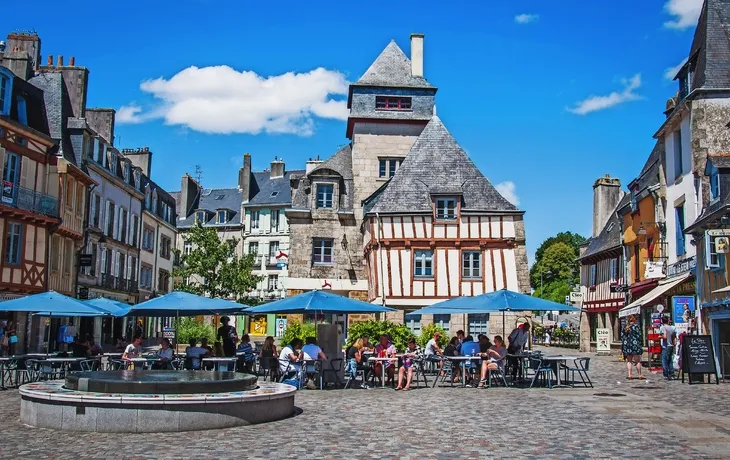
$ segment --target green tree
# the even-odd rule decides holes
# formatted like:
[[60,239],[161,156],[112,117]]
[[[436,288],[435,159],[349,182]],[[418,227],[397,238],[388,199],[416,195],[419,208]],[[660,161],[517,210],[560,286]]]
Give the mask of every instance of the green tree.
[[370,321],[351,323],[348,329],[348,334],[347,347],[351,346],[359,338],[367,336],[372,346],[377,345],[380,335],[385,334],[391,336],[393,344],[400,351],[404,351],[407,346],[408,339],[416,336],[403,324],[396,324],[389,321],[384,321],[368,320]]
[[580,264],[577,260],[579,252],[579,246],[585,242],[585,238],[578,234],[567,232],[562,232],[544,241],[536,252],[535,262],[530,270],[530,280],[535,296],[562,303],[571,290],[573,285],[579,283]]
[[438,331],[441,335],[439,341],[439,345],[442,349],[445,348],[449,341],[448,333],[441,327],[432,323],[422,327],[420,336],[417,338],[417,342],[420,347],[425,348],[426,344],[432,339],[434,334]]
[[182,317],[176,320],[176,327],[178,336],[177,343],[182,344],[187,344],[191,338],[195,338],[198,341],[203,338],[207,338],[212,343],[215,337],[215,330],[211,325],[192,317]]
[[281,345],[290,345],[293,339],[298,338],[305,342],[307,337],[316,337],[316,329],[314,323],[305,323],[303,324],[296,321],[290,321],[287,326],[280,340]]
[[197,224],[182,236],[184,241],[192,243],[193,250],[188,254],[183,254],[180,258],[180,265],[173,270],[173,275],[176,280],[175,289],[199,295],[203,295],[215,298],[232,298],[241,303],[247,303],[246,295],[261,281],[262,277],[253,275],[252,270],[254,266],[254,255],[240,257],[235,253],[239,240],[235,238],[221,240],[216,229],[211,227],[205,227]]

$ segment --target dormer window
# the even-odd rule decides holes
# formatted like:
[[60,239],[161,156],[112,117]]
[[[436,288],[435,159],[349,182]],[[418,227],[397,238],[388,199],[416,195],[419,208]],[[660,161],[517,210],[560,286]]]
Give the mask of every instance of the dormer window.
[[135,170],[133,174],[134,176],[134,185],[135,189],[139,190],[140,188],[140,171],[136,170]]
[[198,223],[204,224],[207,221],[206,216],[206,212],[204,211],[197,211],[195,215],[195,222]]
[[158,211],[157,210],[157,194],[156,190],[155,190],[152,195],[152,199],[151,210],[154,212]]
[[18,121],[22,124],[26,126],[28,125],[27,116],[26,100],[23,97],[19,96],[16,98],[17,104],[17,111]]
[[118,160],[116,154],[112,152],[110,156],[110,160],[109,169],[113,175],[117,175],[117,162]]
[[130,164],[126,162],[124,164],[123,173],[123,177],[125,181],[125,182],[129,182]]
[[217,223],[220,224],[226,223],[228,219],[227,214],[229,213],[225,210],[219,210],[217,213]]
[[436,198],[436,219],[443,221],[451,221],[456,220],[457,216],[457,198]]
[[149,187],[147,187],[147,189],[145,193],[145,208],[150,209],[151,205],[151,195]]
[[317,184],[317,198],[316,207],[318,208],[331,209],[333,206],[333,196],[334,188],[333,184]]
[[4,74],[0,74],[0,114],[9,115],[10,109],[10,99],[11,81],[9,76]]
[[272,198],[276,197],[279,193],[278,191],[273,191],[270,196]]
[[715,201],[719,199],[720,195],[720,177],[719,170],[713,166],[710,172],[710,195],[711,201]]
[[397,110],[410,111],[412,108],[412,101],[411,97],[400,97],[380,96],[376,96],[376,110],[390,110],[399,111]]
[[638,209],[637,197],[636,190],[632,189],[630,193],[631,193],[630,199],[631,205],[631,211],[634,212]]

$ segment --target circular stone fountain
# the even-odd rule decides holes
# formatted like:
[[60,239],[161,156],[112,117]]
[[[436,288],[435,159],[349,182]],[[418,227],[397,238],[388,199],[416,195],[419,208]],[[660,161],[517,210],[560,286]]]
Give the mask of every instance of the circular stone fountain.
[[296,389],[290,385],[268,382],[257,382],[257,376],[230,372],[186,371],[153,371],[131,370],[127,371],[82,372],[69,375],[65,380],[30,383],[20,387],[21,401],[21,422],[32,426],[77,431],[102,432],[169,432],[212,429],[268,422],[288,417],[294,414],[294,396]]

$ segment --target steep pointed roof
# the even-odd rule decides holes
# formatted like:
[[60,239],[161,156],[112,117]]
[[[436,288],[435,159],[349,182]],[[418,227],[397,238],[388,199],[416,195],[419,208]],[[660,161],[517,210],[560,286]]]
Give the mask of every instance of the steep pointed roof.
[[367,70],[353,85],[360,86],[403,87],[434,88],[424,77],[414,77],[411,72],[411,63],[409,59],[393,39],[391,41]]
[[521,212],[501,195],[478,169],[449,132],[437,116],[433,117],[416,141],[397,172],[384,189],[378,191],[365,202],[365,210],[369,213],[391,213],[432,212],[432,194],[450,194],[463,196],[462,212],[482,211],[493,212]]
[[324,170],[329,170],[334,171],[340,175],[344,179],[353,179],[352,164],[352,152],[351,145],[347,144],[328,159],[313,169],[309,174],[312,174],[316,172],[321,172]]
[[689,57],[689,66],[696,59],[691,90],[700,88],[707,89],[725,89],[730,88],[730,3],[726,0],[706,0],[703,6],[694,37]]

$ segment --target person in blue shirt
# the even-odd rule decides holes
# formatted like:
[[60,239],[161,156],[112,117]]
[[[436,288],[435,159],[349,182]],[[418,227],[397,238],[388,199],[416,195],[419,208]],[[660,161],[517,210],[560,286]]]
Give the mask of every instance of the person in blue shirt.
[[[473,337],[470,335],[463,340],[461,347],[461,355],[466,356],[480,356],[480,348],[479,343],[473,341]],[[481,360],[473,360],[471,361],[464,361],[463,368],[464,366],[464,378],[468,380],[472,379],[472,374],[476,372],[476,370],[480,368],[481,364]]]
[[250,342],[250,338],[249,334],[244,334],[241,339],[241,341],[237,349],[237,353],[239,357],[240,368],[245,372],[252,372],[253,367],[256,357],[254,353],[253,348]]

